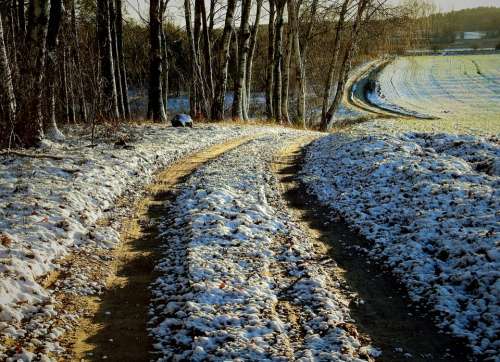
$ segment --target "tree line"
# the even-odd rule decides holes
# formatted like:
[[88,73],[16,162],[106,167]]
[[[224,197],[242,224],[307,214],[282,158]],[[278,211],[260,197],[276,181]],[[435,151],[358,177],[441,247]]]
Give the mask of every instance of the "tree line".
[[128,121],[135,117],[130,107],[131,85],[134,89],[147,88],[147,111],[145,117],[156,122],[166,122],[169,91],[189,93],[190,112],[193,117],[216,121],[228,118],[246,120],[252,117],[253,93],[262,92],[265,98],[264,117],[279,123],[295,123],[305,127],[316,111],[321,129],[326,130],[333,124],[351,67],[365,59],[387,53],[400,52],[413,45],[416,40],[412,35],[419,24],[416,0],[395,6],[381,0],[184,0],[183,25],[170,22],[168,0],[149,0],[149,15],[141,23],[124,17],[124,5],[121,0],[0,0],[0,147],[34,146],[45,138],[64,139],[59,124],[114,122]]

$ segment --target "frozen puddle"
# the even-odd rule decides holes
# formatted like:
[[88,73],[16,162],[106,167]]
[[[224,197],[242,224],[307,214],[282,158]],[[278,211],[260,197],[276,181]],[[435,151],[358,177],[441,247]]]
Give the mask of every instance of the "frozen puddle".
[[361,341],[349,315],[348,302],[335,292],[336,284],[325,270],[336,263],[317,252],[310,240],[291,219],[277,189],[277,185],[269,165],[273,154],[287,143],[305,132],[284,131],[278,135],[267,136],[243,145],[202,167],[189,178],[162,223],[164,256],[157,266],[158,277],[152,286],[153,297],[150,312],[150,332],[154,340],[155,358],[160,361],[175,360],[297,360],[339,360],[348,361],[369,360],[378,355],[378,350]]

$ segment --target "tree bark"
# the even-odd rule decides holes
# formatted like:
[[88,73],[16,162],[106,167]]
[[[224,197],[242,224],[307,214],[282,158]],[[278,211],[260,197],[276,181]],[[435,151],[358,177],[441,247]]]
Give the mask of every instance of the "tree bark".
[[169,59],[168,54],[167,39],[163,28],[161,33],[162,41],[162,87],[163,103],[165,110],[166,117],[168,118],[168,102],[169,84],[168,79],[169,81]]
[[2,105],[7,111],[7,120],[6,124],[0,124],[0,129],[2,132],[2,136],[0,140],[0,143],[5,143],[10,147],[14,130],[14,125],[16,121],[16,107],[17,107],[9,61],[7,54],[2,22],[1,15],[0,17],[0,75],[3,80],[0,83],[0,93],[4,98],[6,104]]
[[[290,76],[291,60],[293,40],[293,32],[291,28],[288,23],[287,32],[287,39],[282,70],[282,91],[281,104],[280,104],[282,116],[282,121],[286,123],[290,123],[289,108],[289,80]],[[290,17],[290,13],[287,5],[288,17]]]
[[20,39],[24,39],[26,34],[26,29],[25,8],[25,4],[24,0],[17,0],[17,13],[19,24],[19,37]]
[[[197,20],[195,23],[195,32],[193,32],[191,3],[190,0],[185,0],[184,2],[186,29],[188,43],[190,55],[190,60],[192,72],[191,91],[190,89],[191,97],[190,107],[192,117],[198,117],[203,112],[207,117],[208,111],[208,106],[205,94],[203,82],[203,75],[202,77],[199,61],[198,50],[199,48],[197,43],[199,39],[198,40],[197,27],[198,29]],[[204,109],[201,108],[203,104]]]
[[99,47],[100,73],[101,73],[100,78],[102,83],[105,99],[101,103],[102,107],[105,104],[110,104],[109,108],[102,111],[107,116],[115,119],[119,118],[119,114],[116,83],[115,82],[111,32],[110,9],[110,0],[99,0],[97,3],[97,36]]
[[283,20],[284,7],[286,3],[286,0],[276,0],[276,15],[274,45],[274,62],[273,79],[274,83],[273,96],[273,103],[272,107],[274,112],[274,119],[279,122],[282,122],[282,112],[281,108],[282,96],[282,75],[283,49],[282,42],[284,21]]
[[260,22],[261,11],[263,2],[263,0],[257,0],[256,7],[256,12],[254,24],[252,28],[250,39],[250,44],[246,72],[246,105],[246,113],[249,114],[249,107],[251,99],[252,74],[253,62],[256,47],[258,31]]
[[29,58],[28,74],[34,78],[33,89],[31,94],[27,95],[28,99],[26,100],[31,106],[33,110],[29,115],[30,119],[25,124],[21,126],[21,132],[18,132],[24,141],[28,146],[34,145],[43,139],[44,135],[43,124],[42,104],[43,90],[43,82],[45,75],[46,51],[46,37],[48,25],[48,18],[49,14],[48,7],[48,0],[31,0],[28,13],[28,25],[27,38]]
[[124,53],[123,48],[123,23],[122,4],[122,0],[116,0],[116,29],[117,45],[119,70],[120,74],[121,86],[122,94],[121,94],[124,111],[124,115],[128,120],[130,117],[130,108],[128,96],[128,88],[127,73],[125,65]]
[[301,123],[304,128],[306,127],[305,116],[306,88],[305,81],[306,83],[305,74],[305,67],[304,63],[305,59],[302,54],[299,37],[298,14],[299,9],[296,1],[292,0],[288,0],[289,21],[292,33],[293,48],[295,56],[295,60],[297,68],[296,76],[298,92],[297,93],[297,116],[294,123]]
[[150,0],[150,20],[149,24],[150,36],[150,69],[149,92],[148,96],[149,100],[151,116],[155,122],[166,122],[167,119],[162,97],[162,64],[161,41],[161,27],[160,0]]
[[326,77],[323,96],[322,111],[321,118],[322,124],[321,128],[326,129],[327,126],[323,123],[327,122],[326,117],[330,95],[331,90],[334,78],[337,61],[339,57],[341,41],[341,37],[345,22],[345,18],[347,13],[348,7],[351,0],[344,0],[337,24],[332,56],[331,57],[327,79]]
[[273,76],[274,72],[275,50],[274,46],[275,44],[275,0],[269,0],[270,8],[269,20],[268,27],[268,45],[266,75],[266,114],[269,119],[274,118],[273,99],[274,78]]
[[242,15],[240,21],[240,26],[238,44],[239,51],[238,54],[238,64],[237,75],[235,80],[235,84],[233,106],[233,118],[237,118],[243,120],[248,120],[248,116],[246,113],[245,101],[246,91],[245,89],[246,79],[247,59],[249,50],[249,40],[250,36],[249,21],[252,0],[242,0]]
[[207,89],[207,95],[210,106],[208,109],[211,113],[211,107],[213,102],[214,92],[213,74],[212,59],[212,54],[211,49],[212,45],[211,40],[211,31],[207,22],[207,17],[206,8],[204,0],[196,0],[199,2],[199,6],[201,13],[202,24],[203,40],[203,48],[205,64],[205,69]]
[[119,117],[124,117],[125,113],[123,102],[123,97],[121,81],[120,69],[120,65],[118,55],[118,44],[116,28],[117,20],[115,5],[114,0],[109,0],[110,12],[110,21],[111,39],[113,62],[113,72],[115,80],[117,96],[117,103],[118,107]]
[[233,32],[234,13],[236,6],[236,0],[228,0],[227,8],[226,12],[225,23],[221,40],[221,44],[222,46],[217,57],[217,80],[215,83],[215,91],[214,100],[212,108],[212,118],[216,120],[224,120],[224,105],[228,74],[228,64],[230,56],[230,49]]
[[71,0],[71,30],[74,40],[73,48],[72,53],[78,75],[77,85],[78,89],[79,98],[79,102],[80,120],[87,123],[88,117],[87,103],[85,95],[83,74],[80,59],[79,40],[79,34],[77,25],[75,5],[75,0]]
[[55,88],[56,86],[56,73],[57,55],[58,37],[61,25],[63,4],[61,0],[51,0],[50,7],[50,14],[47,35],[47,59],[46,66],[49,100],[49,120],[45,126],[45,130],[47,137],[57,140],[62,140],[65,138],[62,132],[58,129],[56,117],[56,100],[55,96],[56,92]]

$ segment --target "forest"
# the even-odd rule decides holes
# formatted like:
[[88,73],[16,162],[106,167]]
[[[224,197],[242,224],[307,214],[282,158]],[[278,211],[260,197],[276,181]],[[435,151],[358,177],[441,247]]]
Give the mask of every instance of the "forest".
[[[147,119],[159,122],[166,122],[168,97],[172,94],[189,94],[190,114],[196,119],[210,120],[264,118],[287,124],[317,124],[323,129],[331,127],[350,69],[364,60],[385,53],[400,53],[420,40],[414,36],[422,10],[410,2],[395,7],[384,1],[320,1],[251,1],[185,1],[184,6],[185,25],[180,26],[169,21],[168,1],[149,1],[149,18],[138,21],[124,16],[124,3],[120,0],[106,0],[94,2],[86,0],[2,0],[0,36],[0,70],[5,81],[0,84],[0,143],[2,147],[33,146],[45,138],[62,139],[64,125],[76,123],[95,125],[101,123]],[[147,107],[130,107],[131,95],[147,93]],[[252,107],[254,92],[264,92],[265,108],[259,113]]]

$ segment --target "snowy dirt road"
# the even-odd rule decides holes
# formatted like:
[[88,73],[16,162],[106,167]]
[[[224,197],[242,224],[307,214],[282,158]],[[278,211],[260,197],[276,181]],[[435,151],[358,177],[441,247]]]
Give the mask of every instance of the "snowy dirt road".
[[[126,159],[135,153],[103,147],[91,152],[92,161],[100,165],[102,175],[89,164],[77,163],[81,168],[88,167],[99,182],[82,184],[87,187],[94,185],[91,195],[100,196],[99,189],[108,190],[105,206],[115,202],[114,212],[98,218],[94,215],[102,212],[102,201],[92,200],[95,226],[69,213],[69,220],[91,230],[86,237],[70,234],[78,248],[58,251],[70,254],[57,265],[56,271],[41,279],[34,277],[36,288],[51,296],[40,303],[12,303],[13,312],[27,313],[28,318],[0,324],[2,333],[12,333],[0,350],[9,361],[91,360],[130,361],[210,360],[337,361],[423,361],[464,359],[467,352],[454,340],[439,333],[432,322],[408,306],[404,291],[388,271],[375,265],[366,251],[370,243],[343,223],[301,185],[302,179],[296,179],[302,160],[301,148],[323,134],[279,128],[251,127],[232,128],[209,127],[196,130],[147,130],[148,143],[134,143],[142,158],[133,164]],[[53,230],[53,205],[45,204],[31,218],[42,212],[47,214],[44,224],[32,220],[34,231],[29,235],[36,248],[35,231]],[[138,197],[119,197],[120,190],[108,188],[113,184],[134,189],[126,174],[141,185],[148,184]],[[54,196],[64,199],[68,191],[84,196],[86,191],[74,190],[63,177],[50,179],[58,188]],[[13,243],[22,241],[21,229],[13,228],[9,235]],[[163,171],[139,181],[147,166]],[[42,166],[69,169],[62,159],[60,165],[53,161],[43,161]],[[11,259],[29,263],[32,258],[11,252]],[[36,188],[27,190],[40,200],[46,197]],[[57,232],[71,231],[71,224]],[[23,161],[15,161],[22,172]],[[9,218],[18,217],[10,210]],[[14,161],[6,159],[4,166]]]

